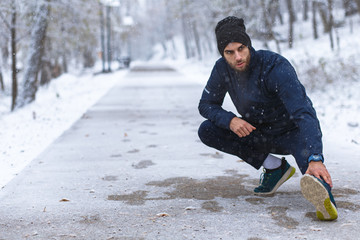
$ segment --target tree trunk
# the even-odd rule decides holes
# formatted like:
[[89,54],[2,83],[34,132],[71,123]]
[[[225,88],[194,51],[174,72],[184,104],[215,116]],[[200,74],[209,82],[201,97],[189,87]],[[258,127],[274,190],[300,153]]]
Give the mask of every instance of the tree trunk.
[[[84,50],[83,55],[83,67],[86,68],[92,68],[95,64],[95,60],[92,54],[92,52],[91,47],[88,47]],[[109,63],[108,67],[109,67],[108,71],[111,72],[111,67],[110,62],[111,62],[109,59]]]
[[333,24],[334,26],[333,19],[332,9],[333,5],[333,0],[328,0],[328,4],[329,18],[328,22],[329,28],[330,45],[332,50],[334,50],[334,46],[333,33]]
[[108,70],[106,71],[111,72],[111,63],[112,57],[111,40],[111,27],[110,10],[110,6],[106,6],[106,14],[107,28],[106,26],[107,32],[107,54]]
[[329,22],[329,18],[328,13],[329,15],[328,8],[327,9],[326,4],[322,2],[318,2],[317,5],[320,15],[323,24],[324,32],[324,33],[328,33],[329,31],[329,26],[330,28]]
[[[268,17],[266,17],[271,19],[271,23],[275,23],[277,17],[278,17],[281,25],[283,24],[283,20],[280,8],[280,4],[279,0],[271,0],[268,5],[266,13],[266,15],[271,15]],[[264,4],[265,6],[265,3],[261,3]]]
[[313,0],[312,3],[312,19],[313,35],[314,39],[318,39],[317,21],[316,17],[317,5],[317,4],[315,0]]
[[184,44],[186,56],[186,57],[188,60],[191,56],[190,43],[188,35],[188,31],[187,31],[185,15],[186,14],[182,13],[182,26],[183,34]]
[[103,73],[106,72],[105,65],[106,60],[105,55],[105,25],[104,21],[103,6],[101,2],[99,0],[100,8],[100,32],[101,50],[102,67],[102,71]]
[[11,112],[15,109],[18,92],[17,73],[17,69],[16,64],[17,66],[16,57],[16,19],[17,15],[15,3],[13,1],[12,3],[12,8],[11,27],[10,32],[11,30],[11,47],[12,67],[12,93]]
[[5,89],[4,82],[3,81],[2,66],[2,60],[0,56],[0,87],[3,92]]
[[309,7],[309,3],[308,1],[310,0],[303,0],[303,20],[306,21],[308,20],[308,13]]
[[[66,54],[64,53],[63,52],[62,59],[62,68],[64,73],[67,73],[68,71],[68,67]],[[103,69],[104,71],[104,68]]]
[[353,15],[357,13],[360,13],[360,0],[343,0],[343,7],[345,11],[345,16],[349,16]]
[[360,15],[360,0],[356,0],[357,5],[358,7],[358,11]]
[[5,89],[4,82],[3,81],[3,77],[1,69],[1,65],[0,67],[0,82],[1,90],[4,91]]
[[[267,40],[274,40],[276,44],[278,53],[282,53],[281,52],[279,41],[276,36],[273,30],[273,26],[269,19],[268,12],[269,7],[266,6],[265,0],[261,0],[261,4],[263,16],[264,24],[266,30],[265,34],[264,45],[268,48]],[[276,3],[274,2],[273,2],[269,4]],[[270,17],[271,19],[271,16]]]
[[49,61],[42,61],[40,75],[40,85],[45,85],[49,83],[51,79],[51,65]]
[[51,0],[46,0],[40,7],[38,11],[38,15],[31,33],[30,48],[25,71],[24,76],[24,84],[21,99],[16,106],[21,107],[35,100],[35,96],[37,91],[37,75],[39,71],[41,63],[41,58],[43,54],[45,42],[47,25],[47,21],[49,14],[50,9],[49,2]]
[[281,11],[280,6],[279,0],[276,0],[277,12],[277,16],[279,19],[281,25],[285,24],[284,23]]
[[196,46],[198,54],[198,59],[201,60],[202,60],[202,52],[200,38],[197,28],[196,21],[195,19],[193,22],[193,29],[195,41]]
[[292,48],[293,46],[293,34],[295,18],[295,13],[294,13],[292,0],[286,0],[289,13],[289,27],[288,42],[289,48]]

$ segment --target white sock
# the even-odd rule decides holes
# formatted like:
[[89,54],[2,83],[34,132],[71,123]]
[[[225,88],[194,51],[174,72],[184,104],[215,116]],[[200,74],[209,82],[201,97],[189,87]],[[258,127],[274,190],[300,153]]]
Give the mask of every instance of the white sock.
[[282,163],[281,159],[270,154],[269,154],[263,163],[263,167],[267,169],[275,169],[280,167]]

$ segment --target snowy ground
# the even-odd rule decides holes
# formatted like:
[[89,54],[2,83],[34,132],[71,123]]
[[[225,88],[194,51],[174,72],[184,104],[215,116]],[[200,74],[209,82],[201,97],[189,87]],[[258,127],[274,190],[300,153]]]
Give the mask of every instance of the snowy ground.
[[91,73],[75,74],[77,75],[66,74],[52,81],[50,85],[42,88],[38,91],[35,102],[23,108],[10,113],[10,97],[0,97],[0,144],[1,148],[0,155],[0,189],[18,173],[33,159],[38,155],[59,136],[72,125],[75,121],[81,117],[83,113],[106,93],[122,76],[126,74],[126,71],[120,71],[110,74],[105,74],[95,76]]
[[[324,36],[315,42],[309,38],[295,42],[295,49],[289,50],[282,46],[282,54],[290,60],[296,68],[300,79],[305,85],[317,111],[322,127],[324,138],[324,155],[334,161],[342,161],[336,157],[353,158],[354,168],[360,170],[360,106],[360,73],[356,66],[360,65],[358,57],[360,53],[360,33],[356,27],[352,33],[346,28],[337,30],[341,40],[335,51],[330,51],[328,36]],[[95,75],[91,73],[75,74],[66,74],[52,81],[50,85],[39,90],[35,102],[12,113],[9,111],[11,98],[0,95],[0,157],[0,189],[18,173],[34,158],[67,129],[91,106],[128,72],[123,70],[109,74]],[[194,60],[187,61],[162,59],[152,64],[166,64],[175,68],[194,82],[204,85],[209,75],[213,64],[217,57],[217,55],[201,62]],[[346,149],[349,154],[345,156],[337,156],[338,148]],[[261,44],[253,40],[253,44],[256,49],[261,48]],[[301,32],[309,26],[304,25],[297,30]],[[180,60],[183,53],[179,52]]]

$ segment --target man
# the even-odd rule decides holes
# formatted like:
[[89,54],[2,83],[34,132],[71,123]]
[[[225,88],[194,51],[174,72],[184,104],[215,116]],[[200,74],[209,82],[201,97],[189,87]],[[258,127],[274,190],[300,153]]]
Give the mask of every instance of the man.
[[[321,220],[333,220],[337,218],[337,211],[335,202],[331,193],[332,183],[331,177],[323,163],[324,159],[322,152],[322,135],[318,119],[311,102],[290,63],[283,57],[273,52],[261,50],[257,52],[251,45],[251,39],[247,34],[243,19],[228,17],[219,22],[215,29],[218,49],[222,57],[216,63],[202,95],[199,105],[200,114],[207,119],[200,127],[198,133],[201,140],[204,144],[222,151],[239,157],[258,170],[263,165],[264,171],[259,186],[254,189],[255,194],[271,195],[295,173],[295,168],[289,165],[285,158],[280,159],[271,154],[293,155],[300,170],[304,175],[301,180],[301,189],[304,196],[316,207],[317,217]],[[241,117],[223,109],[222,104],[227,92]]]

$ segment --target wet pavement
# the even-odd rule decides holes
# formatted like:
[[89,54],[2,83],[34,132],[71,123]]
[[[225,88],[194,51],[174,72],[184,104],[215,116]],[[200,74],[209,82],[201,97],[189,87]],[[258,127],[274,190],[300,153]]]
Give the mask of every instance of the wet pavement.
[[[345,183],[333,190],[339,209],[339,219],[333,222],[321,222],[317,220],[313,208],[301,195],[299,187],[300,176],[299,171],[271,197],[260,197],[252,194],[252,189],[257,185],[260,172],[253,169],[237,158],[218,152],[201,144],[197,136],[197,128],[203,120],[196,110],[203,86],[191,83],[182,75],[165,66],[156,68],[145,66],[135,68],[95,105],[91,108],[67,131],[4,188],[0,190],[0,239],[120,239],[246,239],[250,240],[273,239],[356,239],[360,221],[359,210],[360,204],[359,185],[352,174],[357,171],[350,168],[336,171],[335,178],[343,178]],[[330,164],[328,168],[334,171],[338,166]],[[296,164],[292,158],[288,157],[291,164]]]

